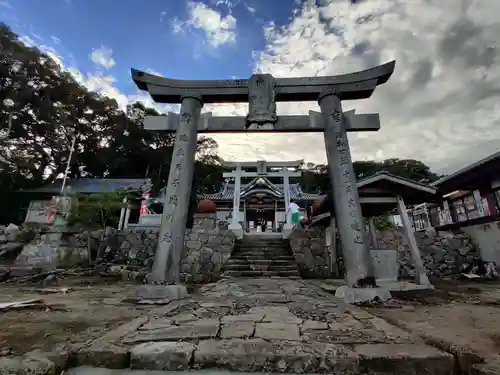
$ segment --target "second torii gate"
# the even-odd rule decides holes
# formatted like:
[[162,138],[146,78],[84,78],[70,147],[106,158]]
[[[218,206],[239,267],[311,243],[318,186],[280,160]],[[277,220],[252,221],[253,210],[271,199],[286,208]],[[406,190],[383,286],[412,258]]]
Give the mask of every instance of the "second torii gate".
[[[380,127],[379,114],[359,115],[350,112],[344,113],[340,101],[369,98],[379,84],[386,83],[394,71],[395,61],[358,73],[326,77],[290,78],[274,79],[270,74],[255,74],[247,80],[182,81],[169,79],[134,70],[132,76],[138,87],[149,92],[155,101],[163,103],[181,103],[180,114],[145,118],[144,124],[146,129],[176,131],[176,139],[173,153],[157,251],[150,281],[157,283],[170,282],[179,283],[179,264],[183,248],[188,205],[193,175],[198,132],[323,132],[330,175],[335,202],[335,211],[347,272],[347,283],[352,287],[376,285],[369,250],[365,240],[365,231],[359,198],[355,183],[355,176],[346,131],[377,131]],[[201,115],[201,109],[204,103],[232,103],[249,101],[249,112],[247,117],[215,117],[210,114]],[[308,116],[276,116],[276,101],[294,102],[317,100],[322,113],[310,111]]]
[[[287,168],[296,168],[303,164],[303,160],[284,162],[270,162],[263,160],[255,162],[226,162],[223,166],[234,168],[233,171],[223,173],[223,177],[235,178],[233,204],[232,222],[229,227],[238,238],[243,238],[243,229],[240,223],[240,201],[241,177],[255,177],[262,176],[283,178],[283,191],[285,207],[288,207],[290,200],[290,177],[300,177],[302,172],[293,172]],[[292,228],[288,220],[284,228],[284,237],[286,238]],[[257,168],[256,172],[243,171],[244,168],[253,168]],[[271,172],[266,171],[269,168],[279,168],[279,171]]]

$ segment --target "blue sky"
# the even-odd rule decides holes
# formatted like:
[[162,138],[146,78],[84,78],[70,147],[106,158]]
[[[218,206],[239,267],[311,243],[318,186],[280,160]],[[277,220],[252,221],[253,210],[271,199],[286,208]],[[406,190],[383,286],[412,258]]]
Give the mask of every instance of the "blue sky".
[[[253,52],[266,48],[262,26],[270,21],[283,26],[292,15],[294,0],[249,0],[234,2],[206,0],[190,4],[182,0],[9,0],[10,8],[3,7],[0,19],[8,24],[19,34],[31,36],[35,42],[53,47],[64,59],[65,65],[71,65],[86,73],[95,71],[95,63],[88,57],[91,52],[104,46],[112,50],[112,57],[116,64],[106,70],[117,79],[117,87],[126,92],[134,89],[130,76],[130,68],[158,72],[167,76],[185,79],[220,79],[234,77],[248,78],[252,73],[254,63]],[[209,35],[202,29],[185,25],[182,31],[176,31],[172,25],[189,19],[196,6],[201,15],[209,9],[217,11],[223,20],[228,17],[226,32],[230,41],[211,42]],[[234,26],[230,21],[232,16],[237,21]]]
[[[210,79],[247,78],[255,71],[269,73],[276,77],[305,77],[355,72],[396,59],[396,69],[388,83],[378,88],[370,99],[342,104],[345,109],[356,109],[357,113],[380,113],[382,126],[379,132],[349,134],[354,160],[379,160],[387,158],[412,158],[425,162],[438,172],[450,172],[497,151],[500,137],[500,49],[498,45],[500,4],[497,0],[136,0],[0,0],[0,21],[7,23],[21,38],[24,43],[40,48],[90,90],[115,98],[121,107],[137,100],[163,111],[175,108],[156,105],[147,94],[137,91],[130,77],[130,67],[173,78],[188,79]],[[321,164],[326,159],[322,134],[260,134],[244,135],[214,135],[222,157],[228,160],[304,160]],[[247,103],[226,105],[206,105],[203,110],[219,115],[247,115]],[[305,103],[278,103],[278,114],[306,114],[310,110],[319,110],[317,102]]]

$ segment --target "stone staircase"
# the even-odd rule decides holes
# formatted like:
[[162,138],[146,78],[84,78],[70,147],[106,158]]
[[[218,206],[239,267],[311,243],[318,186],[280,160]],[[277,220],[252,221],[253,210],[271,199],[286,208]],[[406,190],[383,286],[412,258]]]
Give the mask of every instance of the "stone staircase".
[[223,267],[223,275],[230,277],[266,277],[270,276],[293,277],[300,277],[298,267],[288,243],[288,241],[279,237],[275,237],[248,235],[241,240],[237,241],[236,246],[231,256]]

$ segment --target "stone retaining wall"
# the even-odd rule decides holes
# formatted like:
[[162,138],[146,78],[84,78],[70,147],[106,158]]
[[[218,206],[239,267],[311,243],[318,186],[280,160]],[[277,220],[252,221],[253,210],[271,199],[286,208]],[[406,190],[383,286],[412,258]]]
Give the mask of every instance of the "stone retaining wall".
[[[41,226],[26,228],[15,228],[7,229],[0,227],[0,254],[15,253],[10,264],[35,266],[46,269],[70,267],[79,264],[87,264],[99,254],[101,261],[123,266],[132,271],[142,271],[146,272],[151,269],[157,245],[159,228],[155,227],[138,227],[128,228],[120,232],[108,227],[105,233],[101,230],[89,231],[68,229],[64,226]],[[222,266],[229,257],[234,247],[235,241],[234,235],[224,227],[217,226],[216,214],[196,214],[193,228],[186,232],[184,249],[181,260],[181,278],[183,282],[194,283],[212,282],[219,278]],[[33,239],[27,244],[21,243],[19,237],[27,229],[33,232]]]
[[[442,277],[447,275],[456,274],[471,266],[474,262],[480,259],[477,247],[473,244],[470,236],[462,232],[457,234],[430,232],[417,232],[415,235],[428,276]],[[338,274],[342,275],[344,270],[337,270],[337,264],[342,267],[341,250],[337,239],[337,258],[334,263],[330,259],[330,252],[325,246],[325,230],[313,227],[306,230],[294,230],[289,238],[291,248],[298,264],[301,277],[314,278],[332,277]],[[396,228],[381,231],[377,231],[377,249],[393,249],[398,251],[398,270],[399,278],[413,278],[415,274],[411,253],[402,229]],[[329,265],[333,266],[333,272]]]
[[[191,283],[198,283],[211,282],[219,279],[222,266],[230,256],[235,244],[235,238],[233,233],[222,227],[218,227],[215,214],[196,214],[193,228],[186,231],[184,251],[181,258],[181,281]],[[135,228],[124,229],[119,235],[120,248],[115,256],[114,263],[125,264],[136,267],[150,269],[153,263],[158,239],[159,228]]]
[[331,276],[330,257],[329,251],[325,248],[324,230],[316,227],[312,227],[305,230],[294,229],[289,236],[289,242],[300,272],[301,277],[306,278],[326,278]]
[[[31,241],[23,246],[22,250],[15,261],[15,265],[27,265],[40,267],[44,269],[61,268],[68,268],[76,265],[89,264],[91,259],[95,258],[102,239],[103,230],[90,231],[84,230],[81,231],[71,230],[65,227],[49,226],[42,226],[44,227],[32,228],[34,237]],[[24,227],[23,231],[28,229]]]
[[8,226],[0,226],[0,261],[4,261],[9,262],[13,261],[21,251],[24,245],[22,240],[20,237],[21,230],[15,225],[11,224]]
[[[415,235],[420,251],[423,262],[429,276],[433,276],[440,277],[459,273],[479,259],[479,253],[477,247],[473,244],[470,236],[464,233],[455,234],[431,231],[425,232],[416,232]],[[396,249],[398,252],[399,278],[413,278],[415,274],[410,251],[403,233],[402,229],[392,229],[377,232],[378,248],[383,249]]]

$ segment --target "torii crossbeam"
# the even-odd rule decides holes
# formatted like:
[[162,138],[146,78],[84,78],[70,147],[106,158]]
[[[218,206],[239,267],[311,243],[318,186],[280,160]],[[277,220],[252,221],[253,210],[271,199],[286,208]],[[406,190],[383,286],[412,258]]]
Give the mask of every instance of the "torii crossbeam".
[[[309,116],[294,115],[288,116],[279,116],[276,122],[261,126],[246,127],[246,118],[232,116],[224,117],[212,116],[212,112],[201,114],[197,126],[198,133],[221,133],[225,132],[238,133],[242,132],[249,133],[274,132],[322,132],[326,129],[321,113],[313,111],[309,111]],[[347,132],[360,131],[378,131],[380,128],[380,119],[378,114],[357,114],[353,111],[344,112],[346,119],[345,129]],[[149,130],[177,132],[181,115],[170,112],[163,116],[146,116],[144,119],[144,129]]]

